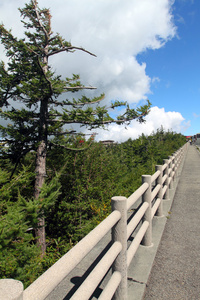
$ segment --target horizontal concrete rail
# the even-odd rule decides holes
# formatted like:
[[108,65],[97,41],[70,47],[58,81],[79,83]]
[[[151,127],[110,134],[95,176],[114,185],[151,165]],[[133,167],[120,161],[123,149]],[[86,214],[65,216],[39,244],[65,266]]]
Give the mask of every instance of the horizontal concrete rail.
[[151,203],[153,201],[158,193],[162,187],[161,188],[161,184],[158,184],[153,190],[151,196]]
[[148,184],[146,183],[143,184],[130,196],[129,197],[127,200],[127,210],[129,210],[135,203],[144,193],[147,189],[148,188]]
[[112,274],[112,275],[109,281],[103,291],[98,299],[101,300],[108,300],[112,299],[114,294],[118,287],[121,281],[122,277],[120,272],[116,271]]
[[166,184],[163,188],[163,195],[165,195],[166,191],[167,191],[168,187]]
[[103,221],[85,237],[76,245],[43,274],[36,280],[24,291],[23,300],[42,300],[46,298],[50,293],[79,263],[95,246],[105,235],[119,220],[121,216],[120,211],[114,211]]
[[101,260],[86,279],[84,282],[71,298],[71,300],[75,300],[79,299],[84,300],[88,300],[95,290],[96,288],[107,272],[112,265],[114,261],[119,254],[122,249],[122,246],[120,242],[114,242],[114,243]]
[[[140,245],[151,246],[152,242],[152,219],[156,216],[163,217],[162,209],[163,201],[169,200],[169,189],[173,188],[173,183],[178,173],[179,167],[184,160],[187,147],[187,143],[171,156],[163,161],[163,165],[156,166],[156,172],[152,175],[142,175],[142,185],[131,195],[127,198],[122,196],[112,197],[112,213],[75,246],[51,267],[26,289],[20,295],[20,297],[10,297],[11,300],[15,299],[21,300],[23,295],[23,300],[44,300],[59,283],[75,268],[90,251],[92,251],[99,241],[111,230],[112,234],[112,242],[110,247],[98,263],[92,270],[88,276],[72,296],[70,299],[75,300],[85,300],[89,299],[100,283],[108,271],[112,268],[112,273],[99,298],[101,300],[108,300],[112,299],[119,300],[127,300],[127,270],[137,251]],[[1,281],[1,288],[5,283]]]
[[140,244],[149,226],[149,222],[145,221],[144,222],[140,228],[136,236],[128,249],[127,258],[127,266],[128,268],[130,264]]
[[162,179],[162,183],[166,183],[165,182],[168,177],[167,174],[165,174]]
[[155,181],[159,176],[161,174],[161,170],[160,172],[159,170],[155,172],[151,177],[151,183],[155,182]]
[[151,217],[152,220],[155,215],[157,210],[158,210],[159,206],[161,203],[161,199],[159,198],[158,197],[152,208]]
[[141,220],[144,215],[146,211],[149,206],[150,205],[146,202],[142,204],[142,205],[134,216],[130,221],[127,226],[127,239],[128,239],[135,229]]

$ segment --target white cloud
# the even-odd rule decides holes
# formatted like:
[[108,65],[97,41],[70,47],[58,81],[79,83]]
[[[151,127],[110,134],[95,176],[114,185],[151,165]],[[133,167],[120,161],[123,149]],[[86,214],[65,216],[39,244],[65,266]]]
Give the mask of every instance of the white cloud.
[[146,118],[146,122],[141,124],[133,120],[130,125],[126,127],[123,125],[112,124],[108,126],[108,131],[101,130],[97,130],[98,136],[97,134],[96,140],[105,140],[109,139],[120,142],[126,141],[129,138],[135,139],[139,137],[142,133],[146,135],[150,135],[162,126],[165,131],[170,130],[174,131],[179,133],[185,131],[190,125],[190,123],[185,123],[182,115],[178,112],[166,112],[164,108],[160,108],[156,106],[152,107],[150,112]]
[[[72,44],[83,47],[96,54],[97,58],[91,57],[85,53],[69,54],[65,54],[55,58],[52,62],[58,72],[69,75],[76,72],[80,74],[84,82],[97,86],[99,93],[105,92],[108,100],[115,98],[127,100],[132,104],[146,98],[146,94],[150,92],[150,88],[151,80],[145,71],[146,64],[139,64],[135,58],[137,54],[148,49],[158,49],[165,43],[175,35],[175,28],[171,11],[171,1],[167,0],[152,1],[150,0],[128,0],[124,1],[118,0],[113,1],[101,0],[97,1],[91,0],[60,0],[56,1],[50,0],[39,0],[39,6],[44,7],[50,7],[52,15],[52,24],[54,32],[60,32],[66,40],[71,40]],[[1,0],[0,20],[4,22],[6,27],[13,29],[13,33],[17,35],[22,34],[23,30],[19,20],[19,13],[16,8],[24,6],[25,0]]]
[[152,79],[152,83],[155,83],[160,82],[160,78],[158,77],[153,77]]
[[107,101],[114,98],[127,100],[131,103],[135,103],[146,98],[146,94],[150,92],[150,87],[151,81],[145,70],[146,65],[138,63],[135,58],[138,53],[151,49],[159,49],[166,42],[174,36],[176,30],[172,20],[173,20],[170,8],[170,0],[153,1],[149,0],[127,0],[123,2],[119,0],[111,1],[103,0],[99,1],[87,0],[73,0],[65,2],[60,0],[61,6],[67,8],[61,10],[55,3],[51,5],[54,19],[53,24],[56,28],[66,39],[71,38],[71,42],[76,45],[81,45],[96,54],[97,58],[90,57],[84,53],[75,55],[63,56],[62,61],[62,67],[56,59],[56,65],[61,67],[63,73],[66,72],[66,67],[69,72],[78,71],[86,82],[99,87],[101,92],[105,92]]
[[[57,72],[69,77],[72,73],[76,73],[80,74],[83,82],[97,87],[98,94],[104,92],[106,96],[105,102],[109,102],[114,99],[122,99],[132,104],[139,103],[140,100],[147,98],[147,94],[151,94],[151,84],[159,84],[160,79],[156,77],[150,78],[146,72],[146,63],[139,64],[136,58],[137,54],[150,49],[159,49],[169,40],[174,37],[176,33],[176,29],[173,23],[173,17],[171,9],[173,1],[167,0],[151,1],[153,0],[129,0],[123,1],[117,0],[113,1],[101,0],[96,1],[92,0],[60,0],[56,1],[50,0],[39,0],[39,7],[50,7],[52,15],[52,24],[54,32],[59,32],[66,40],[70,40],[74,46],[81,46],[96,54],[97,59],[83,52],[78,52],[71,54],[64,53],[52,59],[51,62]],[[148,135],[162,125],[166,129],[181,130],[184,119],[179,112],[165,112],[164,108],[153,107],[150,114],[148,115],[146,124],[140,124],[133,121],[126,131],[122,126],[114,125],[109,126],[110,132],[100,132],[98,139],[104,139],[111,138],[115,140],[124,140],[130,137],[134,138],[143,132]],[[14,35],[21,36],[24,30],[19,19],[20,14],[17,10],[18,7],[24,7],[25,0],[1,0],[0,7],[0,20],[5,24],[6,28],[12,28]]]
[[199,118],[200,116],[200,114],[193,113],[194,118]]

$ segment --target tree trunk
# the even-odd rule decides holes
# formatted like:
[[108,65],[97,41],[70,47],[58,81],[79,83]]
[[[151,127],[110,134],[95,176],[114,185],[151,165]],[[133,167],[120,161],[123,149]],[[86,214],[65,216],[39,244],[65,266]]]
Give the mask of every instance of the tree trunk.
[[[38,199],[42,187],[45,181],[46,173],[46,164],[47,142],[47,126],[48,106],[48,97],[45,99],[41,99],[40,116],[39,137],[39,145],[37,150],[36,159],[36,166],[35,171],[36,175],[35,180],[35,187],[34,196],[37,200]],[[44,256],[46,249],[45,227],[45,219],[44,215],[38,218],[38,220],[37,229],[36,227],[35,232],[37,239],[37,243],[38,245],[41,249],[41,255]],[[45,201],[45,199],[41,199],[41,201]]]
[[[35,189],[34,196],[37,200],[38,199],[40,192],[41,187],[42,187],[45,180],[46,174],[46,142],[42,141],[38,147],[37,151],[36,160],[36,170],[35,168],[36,173],[35,184]],[[46,249],[45,227],[45,221],[44,216],[38,218],[38,222],[37,227],[35,230],[35,234],[37,238],[37,243],[38,245],[41,249],[41,255],[44,256]],[[45,200],[40,200],[43,201]]]
[[[35,191],[34,195],[37,200],[40,194],[40,191],[45,181],[46,173],[46,164],[47,142],[47,130],[48,124],[47,126],[48,112],[48,105],[49,97],[51,97],[50,93],[43,99],[41,99],[40,108],[40,118],[39,135],[39,139],[40,143],[37,150],[36,161],[36,166],[35,170],[36,174],[35,183]],[[36,230],[35,228],[35,232],[37,239],[37,243],[38,245],[41,249],[41,256],[43,257],[46,251],[46,245],[45,222],[45,217],[43,216],[38,218],[38,222]],[[43,62],[44,66],[42,67],[44,74],[46,74],[48,70],[48,43],[47,43],[44,49],[44,53]],[[45,199],[41,199],[41,201],[45,201]]]

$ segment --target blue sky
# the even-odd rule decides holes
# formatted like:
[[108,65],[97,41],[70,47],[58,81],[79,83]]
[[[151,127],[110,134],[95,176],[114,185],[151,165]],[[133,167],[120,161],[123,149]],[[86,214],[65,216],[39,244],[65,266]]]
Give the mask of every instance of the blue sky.
[[182,132],[187,135],[192,135],[200,132],[200,36],[199,32],[200,24],[200,1],[186,1],[176,0],[173,6],[172,6],[174,18],[174,22],[177,27],[177,36],[167,43],[166,43],[164,47],[158,50],[148,50],[137,57],[139,61],[146,61],[146,73],[151,77],[157,77],[161,80],[152,85],[152,90],[153,94],[149,96],[153,104],[154,105],[163,106],[168,111],[179,111],[188,123],[190,121],[191,126],[185,131]]
[[[200,35],[199,31],[200,25],[200,0],[194,0],[114,0],[67,0],[38,0],[39,6],[51,8],[53,32],[58,32],[75,46],[81,46],[96,54],[97,58],[90,56],[85,53],[79,52],[54,57],[50,62],[58,74],[69,77],[72,73],[80,74],[83,84],[97,86],[97,91],[89,91],[87,96],[96,96],[104,92],[106,96],[103,104],[109,105],[112,100],[125,100],[133,107],[143,103],[148,99],[152,102],[152,108],[150,113],[146,118],[146,123],[142,125],[134,121],[127,127],[114,124],[108,126],[107,131],[97,130],[97,140],[110,139],[123,142],[129,138],[136,138],[143,133],[147,135],[163,126],[165,130],[170,130],[187,135],[192,135],[200,132],[200,106],[199,102],[200,94]],[[0,0],[0,22],[3,22],[6,28],[11,29],[15,36],[22,37],[24,29],[20,21],[20,15],[17,8],[22,7],[29,0]],[[6,60],[1,44],[0,46],[0,58]]]

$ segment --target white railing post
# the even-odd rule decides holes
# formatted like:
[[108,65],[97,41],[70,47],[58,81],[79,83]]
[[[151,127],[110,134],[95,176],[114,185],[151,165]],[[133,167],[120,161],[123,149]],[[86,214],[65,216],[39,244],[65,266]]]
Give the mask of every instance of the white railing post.
[[175,153],[173,153],[172,158],[172,165],[173,171],[172,169],[173,173],[173,186],[174,188],[175,176],[176,175],[175,172],[176,167],[175,162]]
[[161,186],[161,187],[157,195],[158,199],[159,197],[161,201],[159,206],[156,212],[156,216],[160,217],[163,216],[163,199],[162,201],[163,196],[162,185],[162,180],[163,174],[162,165],[156,165],[156,171],[160,171],[160,174],[156,180],[156,185],[160,184]]
[[120,272],[122,278],[113,298],[111,299],[118,300],[126,300],[127,298],[127,198],[125,197],[119,196],[115,196],[117,197],[112,197],[111,201],[112,205],[112,211],[116,210],[120,212],[121,214],[121,218],[117,223],[112,229],[112,241],[113,243],[117,241],[119,241],[122,245],[122,249],[120,253],[117,257],[113,264],[112,269],[113,274],[115,271]]
[[142,196],[142,202],[147,202],[149,205],[142,219],[142,220],[143,224],[146,220],[149,224],[148,228],[142,240],[141,244],[145,246],[151,246],[152,244],[152,226],[151,209],[151,175],[142,175],[142,184],[144,183],[148,183],[149,187],[148,188]]
[[0,299],[18,300],[23,300],[23,286],[22,282],[17,280],[11,279],[0,279]]
[[178,173],[177,173],[179,177],[180,173],[180,167],[182,163],[183,150],[182,146],[179,151],[178,160]]
[[171,156],[168,157],[170,161],[169,166],[169,167],[171,170],[171,172],[169,176],[170,176],[171,180],[169,186],[170,189],[174,188],[173,187],[173,182],[172,171],[173,173],[172,166],[172,161],[173,157]]
[[178,167],[179,161],[178,163],[179,157],[179,151],[176,151],[175,154],[175,181],[177,179],[178,173]]
[[165,200],[169,200],[169,172],[168,159],[165,159],[163,160],[164,164],[167,164],[167,166],[164,171],[164,176],[166,173],[167,177],[165,183],[165,184],[167,187],[164,197]]

